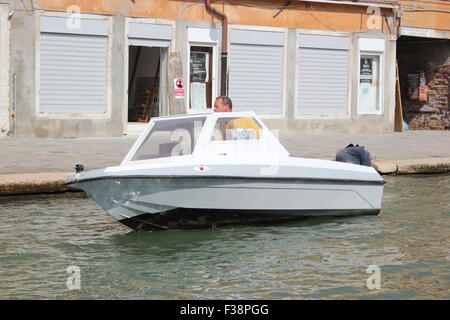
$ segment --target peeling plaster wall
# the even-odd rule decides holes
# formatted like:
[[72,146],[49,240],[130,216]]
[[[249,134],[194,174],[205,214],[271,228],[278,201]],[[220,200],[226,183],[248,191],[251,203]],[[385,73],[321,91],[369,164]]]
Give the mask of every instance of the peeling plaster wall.
[[[400,80],[403,100],[403,115],[405,120],[409,125],[409,130],[450,130],[450,110],[449,106],[450,90],[450,40],[446,39],[422,39],[405,37],[401,37],[398,43]],[[410,86],[407,75],[412,72],[423,72],[425,76],[425,86],[426,99],[422,101],[418,99],[412,99],[409,94]]]
[[450,22],[449,15],[450,5],[447,0],[425,0],[420,1],[408,0],[400,0],[398,5],[401,5],[403,12],[402,25],[408,27],[431,29],[446,31],[450,31]]
[[[367,31],[367,20],[372,16],[367,11],[367,7],[356,4],[351,6],[331,3],[310,3],[298,1],[292,1],[289,8],[274,17],[286,3],[286,0],[259,1],[251,0],[246,0],[242,6],[239,1],[233,2],[212,1],[212,5],[223,12],[228,16],[230,24],[238,24],[279,27],[314,29],[314,30]],[[75,5],[79,7],[81,12],[107,14],[118,14],[133,17],[145,17],[176,20],[190,21],[221,22],[217,17],[212,17],[205,9],[204,1],[172,0],[135,0],[133,4],[131,0],[41,0],[37,1],[44,10],[66,11],[69,6]],[[392,14],[391,10],[382,8],[381,13],[389,18]],[[388,29],[386,21],[382,21],[383,31]]]

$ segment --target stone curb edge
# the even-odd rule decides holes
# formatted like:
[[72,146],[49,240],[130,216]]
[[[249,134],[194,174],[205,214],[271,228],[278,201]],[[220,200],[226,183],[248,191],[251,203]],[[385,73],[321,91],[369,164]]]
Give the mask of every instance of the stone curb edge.
[[0,196],[5,195],[37,194],[46,193],[52,193],[72,191],[72,190],[64,185],[65,181],[69,175],[74,173],[58,172],[60,173],[40,173],[18,174],[0,174]]
[[450,171],[450,158],[426,158],[427,159],[391,160],[376,160],[372,161],[372,166],[381,174],[408,174],[431,173],[442,173]]
[[[62,172],[57,173],[41,173],[19,174],[0,174],[0,196],[5,195],[37,194],[44,193],[52,193],[72,191],[64,185],[65,181],[69,175],[73,174],[73,172]],[[442,173],[450,171],[450,158],[429,158],[427,159],[403,160],[376,160],[372,161],[372,166],[381,174],[407,174],[430,173]]]

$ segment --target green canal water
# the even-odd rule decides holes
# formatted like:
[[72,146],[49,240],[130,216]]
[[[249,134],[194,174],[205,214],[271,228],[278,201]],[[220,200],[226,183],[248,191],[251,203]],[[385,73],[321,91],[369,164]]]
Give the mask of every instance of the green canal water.
[[[450,299],[450,174],[433,175],[387,176],[381,216],[341,218],[312,218],[293,222],[267,225],[233,226],[212,229],[140,233],[133,232],[113,220],[89,198],[74,195],[9,198],[0,198],[0,299]],[[69,290],[68,284],[79,274],[79,289]],[[80,272],[73,274],[66,270],[71,266],[76,266]],[[377,272],[373,273],[371,266],[378,266]]]

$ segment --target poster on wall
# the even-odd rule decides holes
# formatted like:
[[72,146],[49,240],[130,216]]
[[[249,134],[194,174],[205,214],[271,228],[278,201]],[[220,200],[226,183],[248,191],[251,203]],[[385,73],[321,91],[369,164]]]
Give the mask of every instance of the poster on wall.
[[192,82],[190,88],[190,96],[191,108],[194,109],[206,109],[207,105],[206,104],[206,85],[205,83],[197,82]]
[[209,68],[209,53],[205,52],[190,52],[190,82],[209,82],[209,76],[208,72]]
[[420,78],[419,76],[420,81],[419,92],[419,101],[423,102],[427,102],[428,100],[428,87],[426,81],[425,73],[424,72],[420,72]]
[[411,100],[418,100],[419,98],[420,74],[415,72],[413,73],[409,73],[407,74],[408,94],[408,98]]
[[374,59],[365,57],[360,59],[360,83],[367,83],[371,84],[373,80],[373,60]]

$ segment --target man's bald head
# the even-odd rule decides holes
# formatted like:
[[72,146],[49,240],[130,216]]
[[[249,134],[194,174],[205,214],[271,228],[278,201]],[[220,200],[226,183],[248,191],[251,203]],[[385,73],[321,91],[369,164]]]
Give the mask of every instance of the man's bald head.
[[232,102],[230,98],[226,96],[220,96],[216,98],[214,105],[214,112],[231,112],[232,110]]

